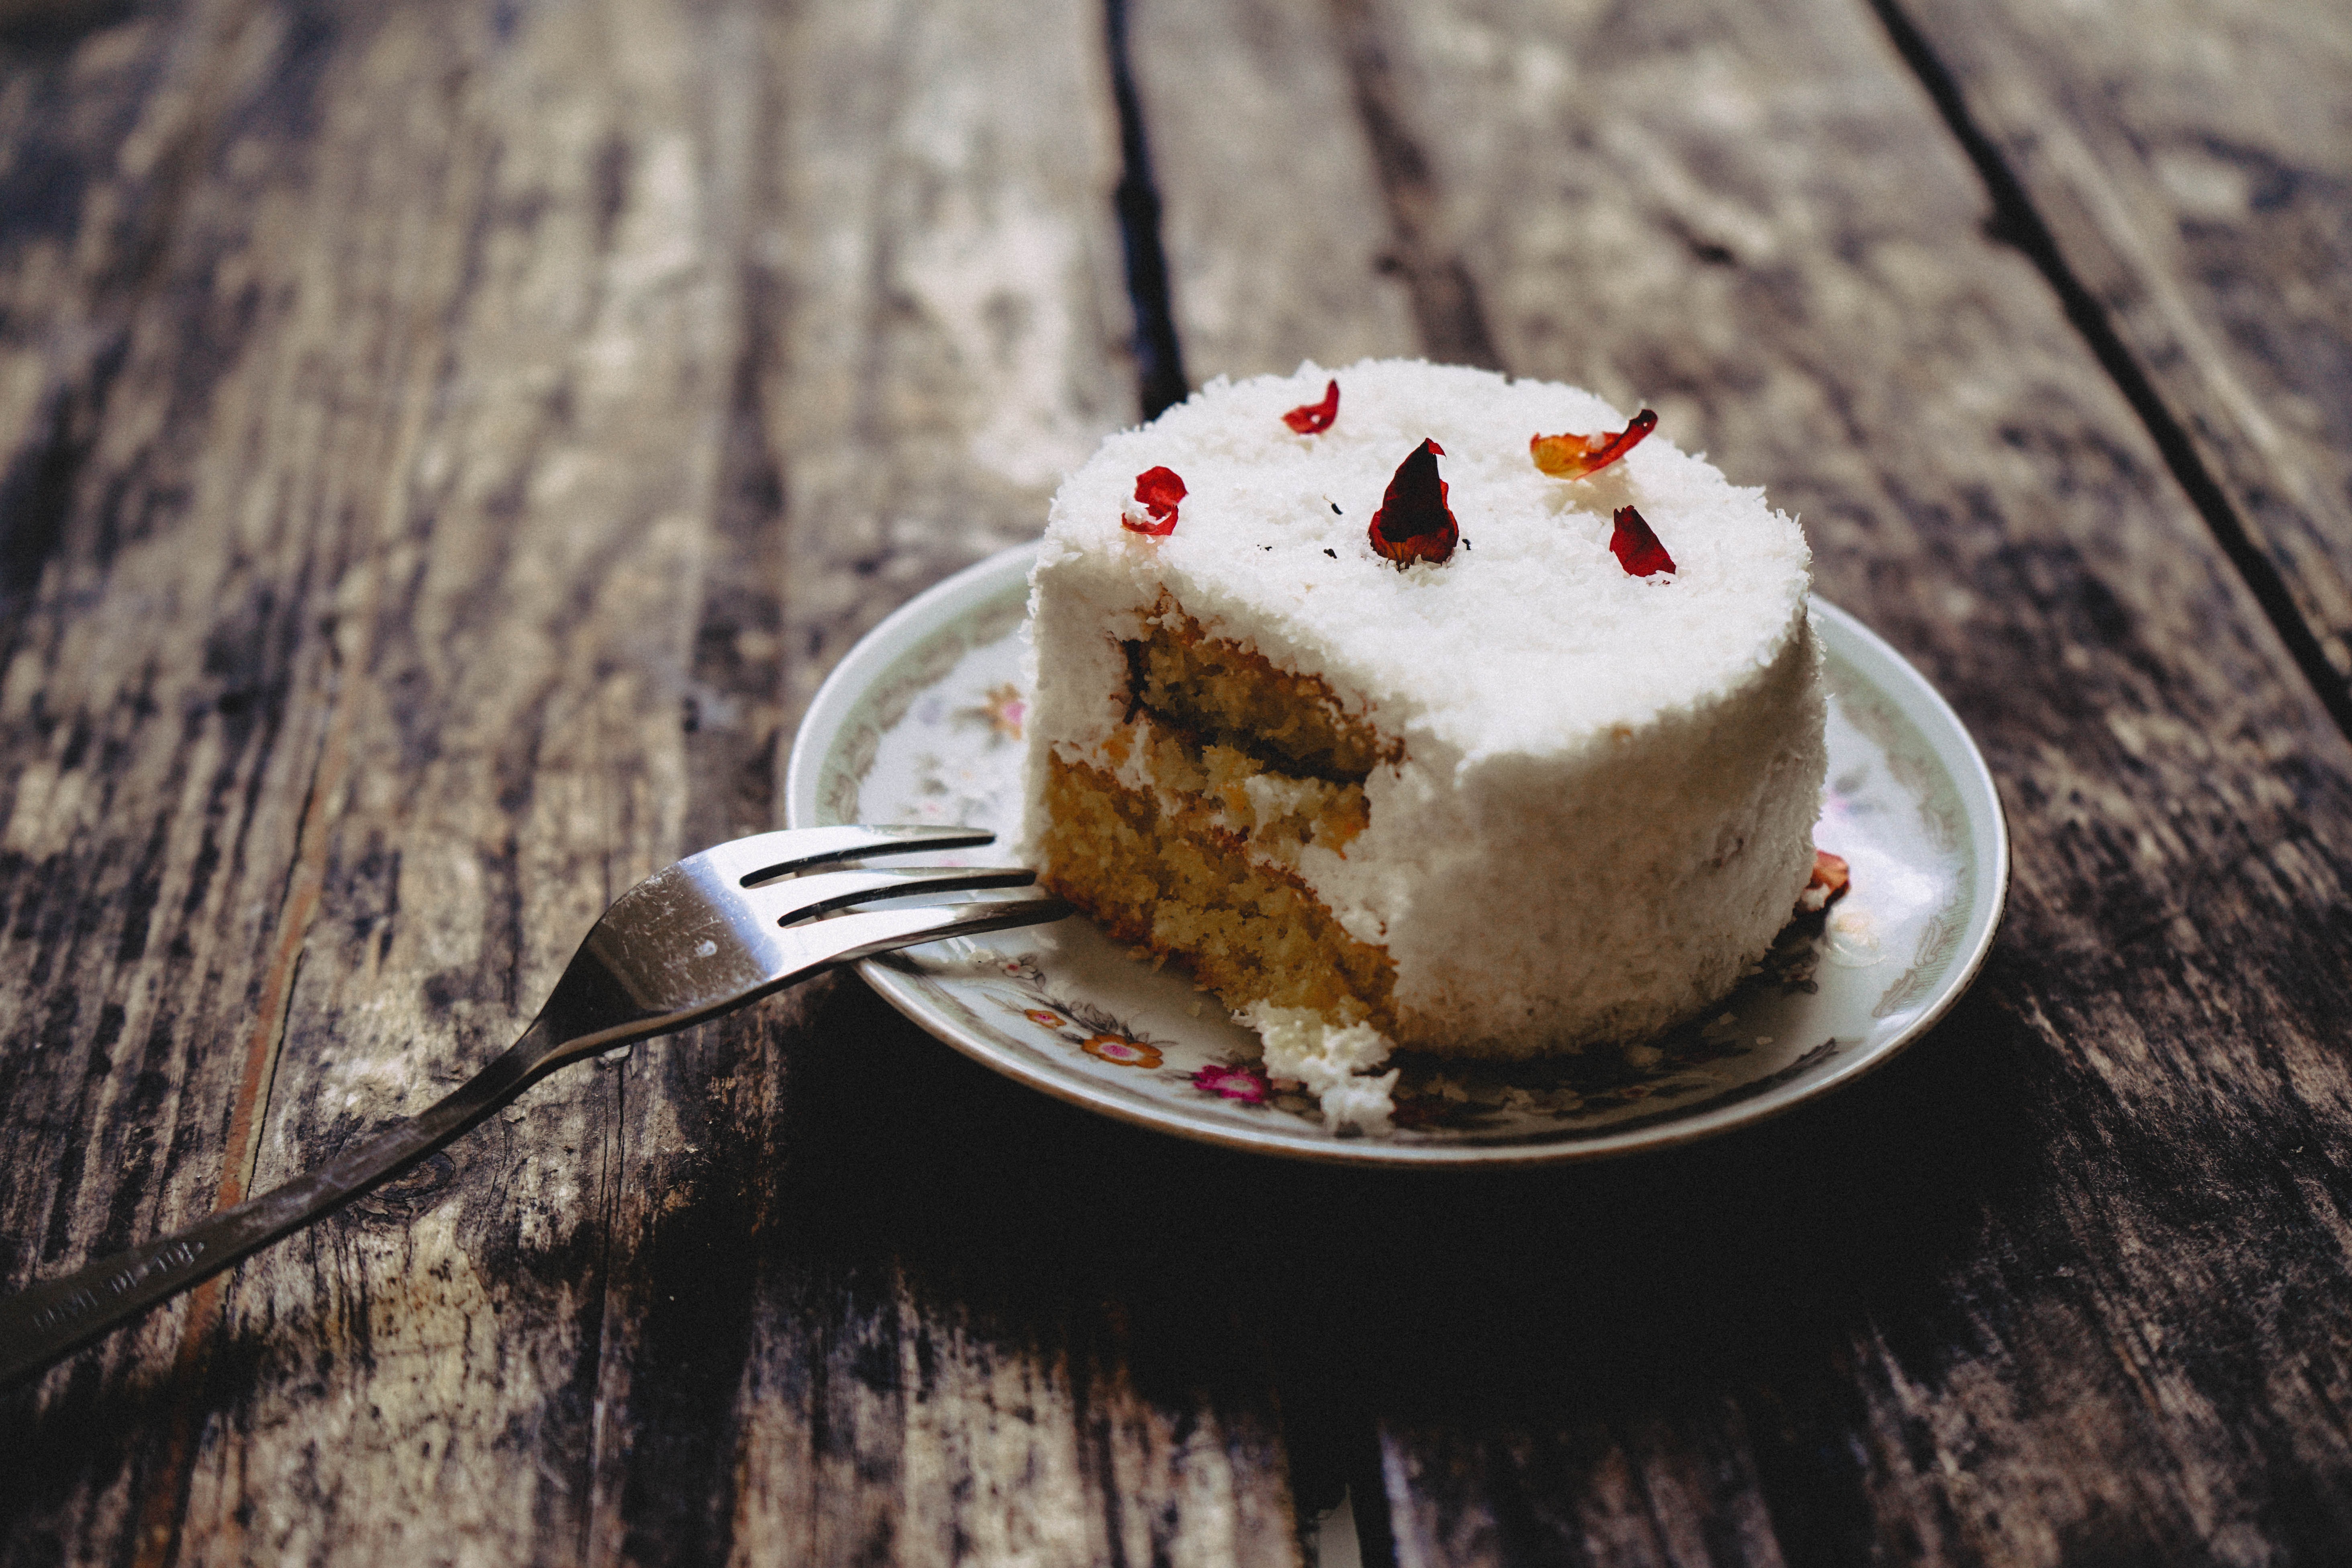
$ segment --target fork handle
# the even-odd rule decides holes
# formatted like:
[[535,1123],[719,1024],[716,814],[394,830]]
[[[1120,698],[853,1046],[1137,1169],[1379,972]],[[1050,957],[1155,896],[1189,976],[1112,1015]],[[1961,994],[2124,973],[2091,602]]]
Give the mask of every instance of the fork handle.
[[434,1105],[275,1189],[176,1232],[0,1300],[0,1389],[22,1380],[90,1341],[372,1189],[446,1145],[557,1068],[629,1041],[666,1033],[733,1009],[829,966],[951,935],[974,935],[1067,915],[1071,907],[1055,899],[877,910],[793,929],[776,968],[754,984],[722,987],[693,1004],[667,1013],[636,1012],[627,997],[567,998],[563,985],[518,1041],[487,1068]]
[[315,1221],[418,1163],[472,1127],[535,1081],[545,1058],[531,1032],[476,1077],[419,1114],[394,1124],[295,1179],[161,1239],[143,1244],[0,1300],[0,1388],[14,1384],[174,1295],[227,1268],[278,1237]]

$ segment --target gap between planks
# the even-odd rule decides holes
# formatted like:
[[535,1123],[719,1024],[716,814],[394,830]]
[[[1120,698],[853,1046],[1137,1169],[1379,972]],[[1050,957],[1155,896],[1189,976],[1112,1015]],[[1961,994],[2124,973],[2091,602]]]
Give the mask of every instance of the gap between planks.
[[2307,684],[2340,731],[2352,737],[2352,694],[2300,611],[2289,585],[2270,556],[2256,543],[2244,520],[2104,307],[2072,268],[2020,175],[1968,108],[1957,76],[1894,0],[1867,0],[1901,58],[1919,81],[1986,186],[1994,208],[1988,233],[2022,254],[2048,281],[2072,323],[2153,439],[2170,471],[2284,643]]
[[1181,339],[1173,314],[1168,262],[1160,228],[1161,202],[1150,155],[1145,116],[1133,73],[1128,0],[1103,0],[1107,58],[1118,129],[1122,168],[1113,201],[1124,250],[1126,284],[1133,314],[1133,353],[1136,361],[1139,406],[1147,421],[1187,397],[1192,390],[1184,370]]

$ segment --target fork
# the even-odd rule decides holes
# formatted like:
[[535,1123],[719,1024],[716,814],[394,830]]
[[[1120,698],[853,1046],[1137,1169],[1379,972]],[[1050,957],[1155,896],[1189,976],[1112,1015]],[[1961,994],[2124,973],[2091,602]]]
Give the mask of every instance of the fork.
[[628,889],[593,926],[534,1021],[508,1050],[452,1093],[299,1178],[177,1232],[0,1300],[0,1388],[23,1379],[283,1236],[315,1221],[441,1149],[554,1070],[641,1038],[677,1030],[735,1009],[830,966],[918,943],[1055,920],[1074,911],[1058,899],[999,900],[834,913],[860,902],[1029,884],[1035,874],[1017,868],[818,868],[866,858],[989,844],[993,834],[962,827],[850,826],[765,833],[732,841],[680,860]]

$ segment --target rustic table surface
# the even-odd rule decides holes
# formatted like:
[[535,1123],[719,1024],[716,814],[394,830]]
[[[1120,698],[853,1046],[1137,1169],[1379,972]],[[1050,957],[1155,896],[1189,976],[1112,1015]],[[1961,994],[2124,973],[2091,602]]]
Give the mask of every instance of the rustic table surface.
[[691,847],[773,823],[779,755],[820,679],[859,635],[925,584],[1036,531],[1056,476],[1117,427],[1213,376],[1417,353],[1589,384],[1803,516],[1825,593],[1882,631],[1947,693],[1988,753],[2015,832],[2011,912],[1974,991],[1893,1068],[1784,1120],[1667,1156],[1508,1175],[1379,1176],[1221,1153],[1103,1122],[990,1076],[841,978],[554,1079],[418,1171],[0,1399],[0,1558],[10,1563],[659,1562],[1289,1563],[1356,1542],[1367,1563],[2337,1563],[2352,1559],[2352,14],[2326,0],[0,0],[0,1285],[15,1287],[232,1204],[445,1091],[514,1036],[609,897]]

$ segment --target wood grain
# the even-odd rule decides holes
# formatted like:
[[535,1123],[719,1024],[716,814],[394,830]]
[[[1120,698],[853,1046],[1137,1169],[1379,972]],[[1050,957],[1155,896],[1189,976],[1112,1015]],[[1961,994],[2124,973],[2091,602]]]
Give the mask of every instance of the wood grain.
[[1171,305],[1188,368],[1199,378],[1291,373],[1307,358],[1337,368],[1361,358],[1416,352],[1412,296],[1355,110],[1348,64],[1331,50],[1329,19],[1319,5],[1134,0],[1133,63],[1150,128],[1163,211],[1161,235],[1171,269]]
[[[1962,1010],[1885,1077],[1787,1122],[1633,1168],[1361,1193],[1314,1254],[1265,1294],[1291,1320],[1356,1311],[1344,1348],[1300,1346],[1305,1363],[1353,1370],[1382,1433],[1382,1467],[1399,1562],[2329,1561],[2352,1533],[2352,1454],[2335,1399],[2345,1384],[2347,1083],[2336,1041],[2352,963],[2342,899],[2352,837],[2352,757],[2137,420],[2032,266],[1986,236],[1987,195],[1916,79],[1859,5],[1360,6],[1336,4],[1316,70],[1378,58],[1388,96],[1364,142],[1428,184],[1415,232],[1431,258],[1458,257],[1503,363],[1659,407],[1667,431],[1805,518],[1828,595],[1858,610],[1937,680],[1988,749],[2019,837],[2012,911],[1992,963]],[[1300,254],[1391,195],[1363,183],[1290,189]],[[1195,247],[1264,257],[1245,219]],[[1172,151],[1211,132],[1156,129],[1164,180],[1181,189]]]
[[[1112,175],[1098,17],[1076,6],[1001,7],[968,17],[845,5],[496,7],[196,5],[26,47],[5,90],[5,169],[55,182],[53,225],[6,224],[7,355],[12,592],[1,709],[14,1034],[0,1067],[13,1138],[0,1228],[18,1282],[271,1182],[443,1090],[518,1030],[601,905],[692,840],[769,826],[777,741],[847,641],[917,586],[1034,527],[1056,469],[1133,406],[1106,200]],[[1297,1554],[1263,1334],[1121,1298],[1138,1282],[1047,1275],[909,1223],[869,1226],[877,1160],[918,1184],[938,1180],[898,1106],[864,1088],[877,1047],[929,1117],[952,1118],[969,1078],[929,1084],[942,1052],[852,989],[813,994],[553,1080],[443,1157],[61,1371],[10,1405],[5,1550],[9,1561],[862,1558],[1293,1562]],[[1125,1342],[1133,1324],[1219,1344],[1227,1371],[1150,1377]]]
[[[577,15],[500,39],[489,17],[420,7],[389,15],[241,8],[173,19],[189,77],[178,207],[127,320],[124,363],[77,481],[65,552],[41,581],[64,645],[20,642],[15,669],[70,728],[123,711],[115,746],[48,765],[91,784],[74,815],[20,786],[13,815],[35,866],[76,830],[135,869],[119,938],[49,984],[124,1001],[58,1045],[101,1096],[138,1085],[160,1114],[101,1103],[87,1113],[116,1137],[160,1133],[156,1159],[68,1164],[48,1209],[58,1261],[268,1183],[443,1089],[520,1026],[599,903],[676,850],[684,781],[677,715],[709,475],[709,374],[725,275],[698,258],[692,149],[640,81],[567,78],[567,58],[609,51],[657,73],[660,14]],[[567,1389],[602,1289],[598,1193],[611,1193],[609,1074],[584,1074],[541,1090],[495,1165],[479,1139],[130,1338],[126,1350],[173,1337],[107,1379],[56,1377],[48,1432],[74,1432],[129,1402],[129,1458],[42,1444],[53,1527],[91,1551],[110,1535],[138,1562],[374,1550],[389,1554],[515,1553],[577,1505],[478,1458],[522,1431],[556,1455],[581,1447],[589,1408]],[[30,883],[91,919],[110,913],[103,892],[66,868]],[[577,140],[507,134],[536,114]],[[141,1048],[108,1062],[110,1030]]]
[[2302,618],[2340,690],[2352,685],[2352,23],[2333,5],[2208,6],[2148,0],[2101,0],[2078,6],[1987,4],[1896,6],[1956,84],[1964,111],[2021,186],[2067,270],[2087,294],[2219,495],[2213,498],[2279,575],[2287,609]]
[[1135,417],[1135,376],[1126,348],[1131,330],[1108,195],[1119,175],[1099,13],[1078,3],[992,7],[950,18],[906,5],[820,7],[772,38],[778,120],[769,149],[779,220],[758,242],[763,286],[776,291],[777,353],[769,369],[768,415],[789,500],[787,584],[792,715],[856,637],[920,586],[1036,531],[1059,475],[1088,457],[1103,434]]
[[[1713,1146],[1617,1168],[1432,1182],[1296,1168],[1158,1141],[1043,1100],[945,1052],[856,984],[833,984],[553,1081],[444,1159],[12,1397],[0,1427],[5,1560],[1294,1562],[1299,1510],[1354,1483],[1373,1551],[1403,1563],[2331,1562],[2351,1536],[2352,1090],[2336,1042],[2352,988],[2352,753],[2038,271],[1986,233],[1987,194],[1925,91],[1856,1],[1174,6],[1141,0],[1132,36],[1187,362],[1202,375],[1412,348],[1593,384],[1805,516],[1827,592],[1885,631],[1950,694],[1994,761],[2020,844],[2011,921],[1971,998],[1904,1062],[1827,1104]],[[690,844],[768,824],[779,741],[847,644],[919,586],[1033,529],[1056,473],[1136,405],[1109,192],[1119,174],[1099,11],[1042,0],[992,7],[163,2],[0,10],[0,1007],[7,1284],[197,1214],[430,1097],[515,1030],[609,894]],[[2193,91],[2038,19],[2111,81],[2104,126],[2187,129]],[[2281,315],[2242,301],[2223,362],[2284,425],[2310,356],[2259,383]],[[1972,94],[2052,91],[2043,63],[1953,52]],[[2305,247],[2334,242],[2304,183],[2284,207]],[[2235,218],[2180,241],[2221,277]],[[2329,320],[2325,278],[2290,320]]]
[[[1175,1313],[1173,1332],[1220,1348],[1234,1370],[1139,1387],[1123,1324],[1169,1319],[1150,1284],[1052,1268],[1030,1227],[1064,1219],[1087,1189],[1039,1192],[1025,1165],[1055,1112],[986,1085],[988,1110],[974,1110],[974,1076],[855,985],[799,998],[796,1027],[737,1027],[658,1047],[630,1070],[632,1142],[645,1153],[617,1217],[616,1290],[645,1306],[624,1317],[601,1385],[617,1449],[601,1475],[595,1554],[678,1560],[1290,1562],[1297,1548],[1264,1336]],[[739,424],[774,480],[782,585],[782,716],[793,721],[833,661],[883,614],[939,576],[1034,531],[1055,482],[1135,406],[1108,194],[1118,174],[1098,16],[1079,5],[1040,5],[960,14],[922,7],[806,7],[757,38],[768,109],[758,137],[761,215],[749,245]]]

